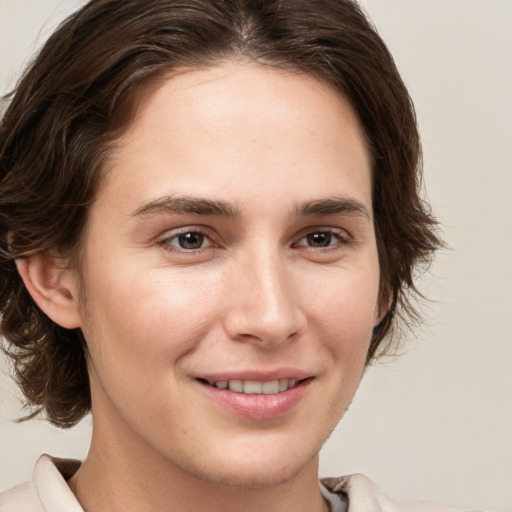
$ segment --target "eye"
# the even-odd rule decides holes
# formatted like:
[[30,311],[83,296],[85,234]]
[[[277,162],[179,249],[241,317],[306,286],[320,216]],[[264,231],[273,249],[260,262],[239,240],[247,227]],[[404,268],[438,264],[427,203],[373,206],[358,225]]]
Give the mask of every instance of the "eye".
[[186,231],[167,238],[161,241],[161,244],[171,250],[192,251],[196,251],[211,246],[212,243],[208,236],[200,231],[195,230],[193,231]]
[[294,246],[301,246],[311,248],[326,248],[333,247],[340,244],[345,245],[349,243],[348,237],[339,231],[331,230],[321,230],[309,233],[298,241]]

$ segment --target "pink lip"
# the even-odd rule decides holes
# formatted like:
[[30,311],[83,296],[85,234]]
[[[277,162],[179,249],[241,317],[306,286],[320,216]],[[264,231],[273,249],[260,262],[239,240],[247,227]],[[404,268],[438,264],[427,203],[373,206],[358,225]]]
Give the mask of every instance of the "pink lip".
[[[312,381],[311,374],[295,370],[279,370],[275,372],[260,372],[256,371],[242,372],[224,372],[213,375],[203,376],[197,380],[205,394],[217,404],[235,415],[249,419],[259,421],[277,419],[290,411],[299,403],[306,393],[309,385]],[[266,382],[280,379],[296,379],[300,382],[294,387],[276,394],[247,394],[231,391],[227,389],[220,389],[208,384],[204,381],[211,383],[218,381],[238,380],[245,381],[250,380],[262,382]]]

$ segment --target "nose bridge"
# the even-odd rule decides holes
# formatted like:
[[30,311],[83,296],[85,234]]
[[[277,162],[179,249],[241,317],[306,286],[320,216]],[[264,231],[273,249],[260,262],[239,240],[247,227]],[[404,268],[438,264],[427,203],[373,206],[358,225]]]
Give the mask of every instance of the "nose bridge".
[[237,291],[234,295],[234,302],[227,319],[227,328],[231,337],[271,345],[288,339],[297,333],[301,328],[302,318],[293,280],[293,275],[287,263],[286,258],[277,248],[270,247],[263,250],[260,246],[258,250],[246,252],[240,259],[237,270]]

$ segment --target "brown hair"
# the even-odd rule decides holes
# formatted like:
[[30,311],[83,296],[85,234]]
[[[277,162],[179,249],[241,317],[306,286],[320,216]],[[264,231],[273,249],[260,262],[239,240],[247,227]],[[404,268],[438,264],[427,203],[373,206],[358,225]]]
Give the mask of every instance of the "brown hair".
[[72,257],[78,253],[89,207],[95,196],[104,160],[122,129],[127,127],[137,94],[149,79],[178,67],[207,65],[224,58],[239,58],[307,73],[332,85],[351,102],[361,121],[374,160],[373,203],[381,276],[380,303],[390,305],[388,313],[374,331],[368,361],[389,348],[389,333],[397,314],[416,318],[410,299],[415,291],[413,275],[419,264],[427,264],[440,243],[434,232],[436,222],[419,196],[421,151],[413,106],[388,49],[357,4],[349,0],[94,0],[68,18],[48,40],[8,99],[0,128],[0,331],[7,341],[6,350],[13,359],[16,378],[34,415],[43,411],[50,422],[62,427],[71,426],[90,410],[90,394],[85,355],[86,346],[79,330],[67,330],[53,323],[34,303],[19,277],[14,260],[34,253],[51,250]]

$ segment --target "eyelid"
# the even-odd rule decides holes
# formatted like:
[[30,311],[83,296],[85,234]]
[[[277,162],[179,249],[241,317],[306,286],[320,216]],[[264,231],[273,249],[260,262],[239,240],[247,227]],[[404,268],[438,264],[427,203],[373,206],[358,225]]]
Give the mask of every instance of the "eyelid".
[[331,249],[336,247],[334,246],[330,246],[315,248],[317,247],[311,247],[305,244],[297,244],[311,234],[320,233],[324,233],[333,235],[337,237],[339,241],[343,246],[351,244],[353,241],[353,237],[345,229],[332,227],[326,227],[320,226],[318,227],[311,227],[306,230],[302,231],[293,246],[305,247],[314,250],[326,250]]
[[[182,254],[190,254],[197,253],[208,248],[218,246],[218,244],[214,241],[210,230],[203,228],[205,227],[194,225],[186,226],[180,228],[170,229],[157,239],[157,244],[170,252],[174,252]],[[210,244],[205,247],[203,247],[196,249],[184,249],[170,243],[169,241],[188,233],[197,233],[202,235],[209,240]]]
[[[214,247],[218,247],[223,244],[217,240],[218,236],[212,234],[212,230],[207,227],[199,225],[188,225],[182,227],[170,229],[166,231],[156,240],[156,244],[160,246],[169,252],[174,252],[182,254],[194,254]],[[351,234],[345,229],[336,227],[322,226],[311,226],[300,231],[295,239],[296,241],[292,243],[292,247],[299,247],[314,251],[322,251],[335,250],[348,245],[352,244],[354,240]],[[174,244],[170,244],[170,240],[174,239],[186,233],[197,233],[202,235],[210,242],[207,246],[196,249],[184,249]],[[338,239],[338,243],[323,247],[315,247],[299,243],[308,236],[317,233],[325,233],[333,235]]]

